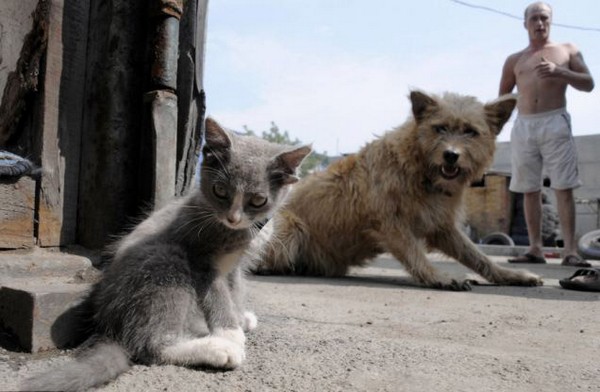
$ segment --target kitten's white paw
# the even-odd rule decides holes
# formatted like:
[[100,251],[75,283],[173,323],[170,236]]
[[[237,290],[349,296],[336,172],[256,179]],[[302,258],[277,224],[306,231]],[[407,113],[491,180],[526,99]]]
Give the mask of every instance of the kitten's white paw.
[[206,348],[206,363],[211,366],[224,369],[233,369],[239,367],[245,358],[245,352],[243,346],[231,341],[217,336],[207,338],[211,341]]
[[237,328],[233,329],[215,329],[211,335],[218,337],[220,337],[237,344],[243,347],[245,343],[246,338],[244,332],[241,328]]
[[243,324],[242,329],[246,332],[253,330],[257,327],[257,323],[258,323],[256,315],[252,312],[246,310],[243,314]]
[[238,367],[245,358],[244,348],[242,344],[220,336],[209,335],[201,338],[182,341],[164,348],[161,354],[161,358],[164,363],[181,365],[208,365],[216,368],[231,369]]

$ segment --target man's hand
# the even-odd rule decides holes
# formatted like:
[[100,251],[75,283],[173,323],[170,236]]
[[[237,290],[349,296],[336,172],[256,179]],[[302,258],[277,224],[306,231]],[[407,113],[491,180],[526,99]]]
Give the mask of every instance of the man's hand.
[[547,60],[542,56],[541,61],[538,65],[535,66],[535,70],[538,77],[542,78],[553,77],[557,77],[561,75],[561,68],[556,64],[552,62]]

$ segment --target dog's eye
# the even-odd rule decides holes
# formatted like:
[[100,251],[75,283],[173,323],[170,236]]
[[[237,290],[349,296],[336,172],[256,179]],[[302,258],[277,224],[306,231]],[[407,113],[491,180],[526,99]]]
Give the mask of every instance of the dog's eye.
[[226,188],[223,184],[221,184],[217,183],[213,185],[213,191],[214,195],[221,199],[227,199],[228,195],[228,192]]
[[267,203],[267,197],[263,195],[257,194],[250,199],[249,203],[252,207],[259,208],[263,206]]
[[476,130],[472,128],[466,128],[464,132],[467,135],[471,137],[475,137],[479,136],[479,132]]
[[436,133],[441,134],[446,134],[448,132],[448,128],[444,125],[438,125],[433,127]]

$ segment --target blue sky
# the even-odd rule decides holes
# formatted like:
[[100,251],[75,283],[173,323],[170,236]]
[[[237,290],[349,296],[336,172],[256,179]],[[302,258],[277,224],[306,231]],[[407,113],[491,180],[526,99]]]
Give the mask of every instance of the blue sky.
[[[332,154],[353,152],[378,135],[403,122],[411,112],[407,95],[411,89],[417,88],[434,93],[449,91],[475,96],[484,102],[496,98],[502,65],[507,56],[527,46],[527,33],[521,20],[462,5],[450,0],[397,1],[391,0],[209,0],[208,21],[204,84],[207,95],[207,113],[228,128],[239,130],[245,125],[259,133],[269,128],[272,121],[295,138],[314,145],[315,150]],[[554,22],[597,29],[588,31],[553,26],[551,37],[554,42],[573,42],[580,50],[598,85],[592,93],[585,93],[569,88],[567,98],[575,135],[600,133],[600,13],[597,0],[556,0],[549,2],[554,10]],[[488,7],[520,17],[530,1],[502,0],[465,0],[470,4]],[[511,121],[498,137],[501,142],[509,140]]]

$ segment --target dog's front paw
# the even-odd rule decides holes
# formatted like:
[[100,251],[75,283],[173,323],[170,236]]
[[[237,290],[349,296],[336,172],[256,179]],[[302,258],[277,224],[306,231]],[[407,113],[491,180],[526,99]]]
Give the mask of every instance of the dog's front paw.
[[524,270],[507,270],[498,277],[492,282],[503,285],[524,286],[539,286],[543,285],[543,281],[541,277],[528,271]]
[[457,280],[453,279],[448,282],[436,282],[429,286],[432,288],[444,290],[457,291],[469,291],[472,289],[471,284],[472,280]]
[[541,277],[535,274],[531,273],[527,271],[519,271],[520,273],[520,277],[513,282],[509,283],[513,285],[530,286],[539,286],[543,285],[543,281]]

